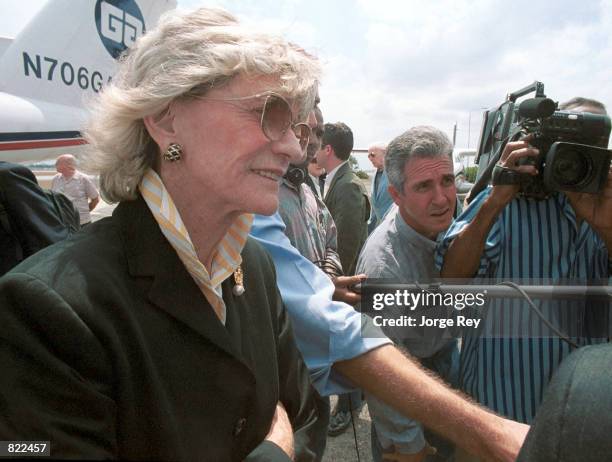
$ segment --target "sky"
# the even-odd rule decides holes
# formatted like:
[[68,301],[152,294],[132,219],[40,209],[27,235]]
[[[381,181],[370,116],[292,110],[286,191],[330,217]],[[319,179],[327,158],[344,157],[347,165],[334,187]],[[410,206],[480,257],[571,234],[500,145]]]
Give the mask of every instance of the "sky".
[[[191,10],[201,6],[221,6],[245,21],[252,21],[281,34],[317,55],[323,64],[324,73],[320,88],[321,106],[326,122],[343,121],[353,129],[356,148],[366,149],[373,142],[390,140],[414,125],[434,125],[452,137],[455,124],[457,128],[456,147],[475,148],[479,137],[482,109],[495,106],[502,102],[507,94],[538,80],[544,83],[546,96],[561,102],[575,96],[595,97],[612,109],[612,0],[369,0],[178,0],[179,9]],[[45,0],[0,0],[0,35],[15,36]]]

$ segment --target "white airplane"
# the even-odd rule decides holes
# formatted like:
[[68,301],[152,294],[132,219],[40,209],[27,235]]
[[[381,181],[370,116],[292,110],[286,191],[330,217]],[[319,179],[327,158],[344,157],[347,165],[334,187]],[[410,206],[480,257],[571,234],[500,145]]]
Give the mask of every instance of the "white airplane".
[[84,143],[79,131],[87,115],[84,103],[93,96],[111,79],[116,67],[116,60],[122,51],[130,47],[138,37],[154,26],[162,12],[176,7],[176,0],[49,0],[41,10],[14,39],[0,37],[0,161],[27,162],[54,158],[63,153],[78,154]]

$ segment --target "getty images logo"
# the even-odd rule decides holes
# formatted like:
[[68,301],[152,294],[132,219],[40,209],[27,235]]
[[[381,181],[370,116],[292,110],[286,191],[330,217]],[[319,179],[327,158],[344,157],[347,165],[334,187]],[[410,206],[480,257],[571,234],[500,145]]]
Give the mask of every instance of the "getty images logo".
[[138,37],[144,34],[145,30],[145,25],[143,16],[137,4],[134,0],[97,0],[95,7],[95,16],[96,26],[102,42],[107,50],[113,58],[117,59],[121,53],[134,44]]

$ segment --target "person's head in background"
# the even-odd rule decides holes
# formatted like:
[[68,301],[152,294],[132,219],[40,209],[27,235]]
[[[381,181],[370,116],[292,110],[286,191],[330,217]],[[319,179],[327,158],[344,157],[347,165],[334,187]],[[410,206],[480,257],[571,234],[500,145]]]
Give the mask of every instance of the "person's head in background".
[[56,171],[61,174],[67,179],[69,179],[73,176],[76,171],[76,161],[73,155],[69,154],[64,154],[57,157],[55,165]]
[[325,173],[325,169],[320,166],[317,162],[316,155],[320,148],[324,127],[324,121],[322,113],[319,107],[316,105],[314,113],[316,120],[316,126],[312,127],[312,130],[307,152],[307,166],[309,174],[315,177],[318,177],[324,173]]
[[368,158],[372,164],[375,169],[380,170],[384,170],[384,159],[387,147],[387,143],[377,142],[371,144],[368,149]]
[[316,155],[321,147],[322,135],[323,137],[324,123],[323,116],[321,110],[318,105],[318,95],[315,101],[315,108],[313,112],[314,118],[311,117],[311,132],[308,146],[307,151],[307,157],[306,162],[310,163],[314,159],[316,159]]
[[559,104],[559,110],[578,112],[587,112],[595,114],[603,115],[607,115],[606,108],[604,104],[596,100],[582,97],[574,97],[567,101]]
[[349,159],[353,148],[353,134],[350,128],[345,124],[341,122],[334,123],[325,123],[322,137],[321,148],[317,153],[317,163],[328,172],[332,171],[336,167]]

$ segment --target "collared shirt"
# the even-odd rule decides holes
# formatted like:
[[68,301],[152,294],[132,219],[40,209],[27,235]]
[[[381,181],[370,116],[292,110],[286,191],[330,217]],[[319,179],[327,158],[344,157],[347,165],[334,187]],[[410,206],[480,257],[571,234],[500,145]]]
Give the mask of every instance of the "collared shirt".
[[[577,228],[575,212],[565,194],[557,193],[545,200],[537,201],[524,198],[515,198],[502,211],[488,233],[477,274],[477,279],[514,280],[518,278],[545,279],[551,284],[559,284],[563,279],[599,280],[608,278],[608,252],[603,242],[584,220]],[[522,422],[530,423],[535,415],[547,385],[560,362],[571,352],[570,346],[559,338],[541,334],[546,327],[535,313],[518,300],[494,300],[488,305],[488,315],[483,324],[494,322],[512,335],[482,337],[475,334],[465,336],[462,347],[461,376],[462,388],[483,404],[503,415]],[[438,268],[442,266],[444,256],[452,240],[471,222],[490,193],[491,187],[481,192],[451,226],[442,240],[436,258]],[[562,326],[559,316],[564,302],[535,299],[534,303],[555,325]],[[583,315],[580,307],[573,305],[571,315]],[[582,337],[578,343],[589,343],[590,339]],[[535,335],[524,335],[530,331]]]
[[[393,205],[383,220],[368,238],[361,252],[357,265],[357,273],[367,273],[368,278],[385,279],[398,283],[421,283],[426,284],[439,277],[439,270],[435,267],[434,256],[436,242],[420,234],[407,224],[401,215],[397,206]],[[396,343],[418,358],[431,358],[427,365],[447,382],[453,383],[456,379],[458,364],[458,352],[453,334],[457,335],[459,331],[439,329],[428,329],[426,337],[408,336],[406,331],[411,328],[410,327],[384,328],[384,332]],[[425,439],[421,424],[402,415],[372,395],[366,394],[370,411],[376,430],[378,440],[384,449],[394,447],[396,451],[403,453],[416,453],[424,447]],[[397,318],[405,313],[405,307],[394,313],[391,307],[385,307],[386,316]]]
[[59,173],[55,175],[52,181],[51,190],[65,194],[72,202],[79,213],[80,217],[80,225],[91,222],[91,217],[89,207],[89,200],[97,198],[99,194],[93,182],[90,177],[76,170],[70,179]]
[[[427,284],[440,277],[440,273],[434,261],[436,242],[419,233],[406,223],[395,204],[383,221],[368,238],[359,256],[357,264],[357,273],[363,273],[374,279],[387,279],[393,282],[404,284],[415,283]],[[419,358],[426,358],[432,356],[452,340],[453,336],[460,332],[451,328],[427,330],[427,339],[406,335],[407,327],[402,326],[397,328],[383,329],[390,338],[405,348],[413,355]],[[405,314],[405,307],[399,307],[397,313],[393,313],[393,307],[386,307],[385,312],[390,315],[398,315]]]
[[279,214],[268,216],[256,215],[251,230],[251,236],[263,245],[271,254],[277,272],[277,284],[291,320],[298,347],[309,369],[313,383],[321,395],[340,394],[354,389],[353,385],[332,369],[332,365],[336,362],[356,357],[390,342],[378,328],[374,326],[370,318],[355,311],[353,307],[341,302],[331,301],[335,288],[330,279],[318,268],[299,253],[290,243],[284,232],[285,226]]
[[146,203],[160,227],[161,231],[177,253],[183,264],[215,311],[221,322],[225,325],[226,315],[226,308],[222,296],[222,282],[232,275],[242,262],[241,253],[246,241],[254,216],[250,214],[244,214],[238,217],[214,250],[210,274],[198,257],[188,232],[172,199],[161,179],[154,170],[149,169],[144,176],[139,185],[140,191]]
[[334,168],[334,169],[327,173],[324,183],[324,188],[322,192],[324,198],[326,196],[329,190],[331,184],[335,175],[340,168],[345,164],[348,163],[348,160],[343,162]]

